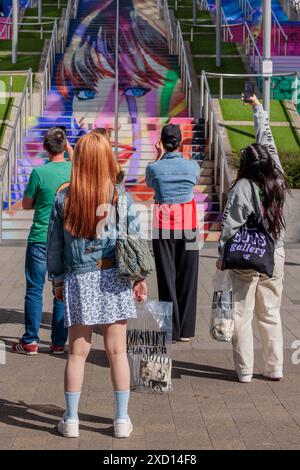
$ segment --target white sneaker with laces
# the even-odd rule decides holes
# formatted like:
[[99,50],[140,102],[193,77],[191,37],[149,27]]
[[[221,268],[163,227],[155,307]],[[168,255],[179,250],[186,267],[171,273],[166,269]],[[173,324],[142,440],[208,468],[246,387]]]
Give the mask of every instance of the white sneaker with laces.
[[132,432],[133,428],[132,422],[131,421],[129,417],[125,420],[126,419],[115,419],[114,422],[114,429],[115,437],[118,438],[128,438]]
[[79,436],[79,420],[73,419],[67,419],[65,422],[64,417],[63,417],[61,421],[58,424],[57,428],[59,433],[63,435],[64,437],[69,438],[78,438]]
[[251,383],[252,378],[252,374],[240,374],[239,372],[238,376],[239,382],[242,383]]

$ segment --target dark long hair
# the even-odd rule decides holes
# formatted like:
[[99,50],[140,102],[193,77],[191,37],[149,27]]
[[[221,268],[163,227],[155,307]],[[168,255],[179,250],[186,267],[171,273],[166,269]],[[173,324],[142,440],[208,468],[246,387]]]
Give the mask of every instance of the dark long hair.
[[252,181],[258,185],[263,194],[263,199],[262,203],[264,211],[264,216],[268,222],[270,232],[275,240],[278,239],[282,231],[286,226],[283,212],[283,208],[288,188],[287,181],[283,172],[277,165],[269,153],[267,146],[254,143],[241,151],[241,157],[240,166],[237,177],[236,182],[244,178]]

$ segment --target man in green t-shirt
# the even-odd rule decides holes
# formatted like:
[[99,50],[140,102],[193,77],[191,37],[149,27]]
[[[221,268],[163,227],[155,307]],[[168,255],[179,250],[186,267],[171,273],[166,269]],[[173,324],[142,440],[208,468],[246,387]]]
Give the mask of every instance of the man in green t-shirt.
[[[19,343],[13,344],[13,351],[22,354],[33,355],[38,353],[39,333],[43,307],[43,292],[46,276],[47,237],[49,221],[52,207],[57,190],[63,184],[70,181],[71,171],[71,162],[65,160],[64,155],[66,151],[71,161],[73,150],[67,140],[65,131],[60,128],[52,128],[46,134],[44,140],[44,147],[49,157],[49,162],[43,166],[35,168],[32,172],[24,194],[22,205],[24,210],[34,210],[34,217],[28,240],[25,267],[26,284],[25,307],[25,333]],[[54,299],[53,310],[51,345],[51,351],[55,354],[63,354],[68,333],[64,325],[64,303]]]

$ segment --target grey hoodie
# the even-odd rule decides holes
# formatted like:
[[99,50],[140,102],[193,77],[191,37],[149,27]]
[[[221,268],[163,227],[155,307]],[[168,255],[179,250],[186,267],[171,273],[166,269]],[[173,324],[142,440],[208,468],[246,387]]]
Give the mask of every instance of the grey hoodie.
[[[222,258],[225,243],[230,239],[247,220],[249,215],[255,211],[254,201],[252,195],[251,186],[249,180],[244,178],[238,181],[229,193],[226,206],[224,211],[222,223],[222,231],[219,246],[219,253]],[[269,153],[279,168],[283,170],[272,134],[270,127],[268,114],[261,105],[255,107],[254,112],[254,123],[256,134],[256,143],[263,145],[267,145]],[[261,207],[260,190],[258,186],[254,184],[257,201],[257,207]],[[280,237],[276,242],[276,248],[284,246],[284,232],[282,232]],[[267,229],[268,228],[267,221],[265,223]]]

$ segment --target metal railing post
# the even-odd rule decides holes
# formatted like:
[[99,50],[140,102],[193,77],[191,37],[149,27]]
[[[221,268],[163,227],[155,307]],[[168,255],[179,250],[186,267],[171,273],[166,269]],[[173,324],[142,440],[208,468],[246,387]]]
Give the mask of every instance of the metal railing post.
[[217,183],[218,172],[219,154],[218,156],[219,150],[219,141],[217,133],[217,131],[215,128],[214,150],[214,180],[216,185]]
[[220,95],[220,99],[223,99],[223,76],[220,76],[219,89]]
[[201,74],[200,92],[200,118],[203,118],[203,114],[204,98],[204,75],[203,70]]
[[30,103],[30,116],[33,116],[33,74],[31,68],[30,70],[30,80],[29,85]]

